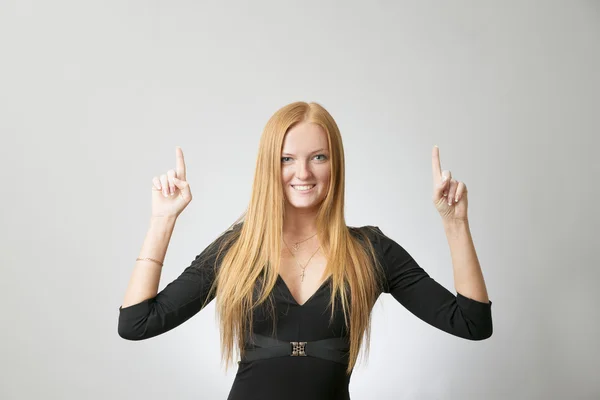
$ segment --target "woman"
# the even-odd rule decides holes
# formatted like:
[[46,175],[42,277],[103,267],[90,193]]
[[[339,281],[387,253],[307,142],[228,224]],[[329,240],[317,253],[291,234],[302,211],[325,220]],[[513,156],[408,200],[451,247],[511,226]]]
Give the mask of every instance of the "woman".
[[182,274],[157,294],[162,263],[176,219],[192,199],[182,151],[177,147],[177,169],[154,179],[151,223],[120,310],[118,332],[124,339],[141,340],[158,335],[176,327],[197,313],[216,297],[216,309],[220,322],[222,356],[228,368],[235,349],[241,354],[237,373],[228,398],[234,400],[263,399],[349,399],[349,380],[364,338],[368,352],[371,310],[381,292],[388,293],[420,319],[450,334],[470,340],[484,340],[492,335],[491,306],[468,228],[466,186],[441,169],[438,148],[433,148],[434,205],[441,215],[450,245],[454,269],[456,296],[432,279],[403,248],[375,226],[348,227],[344,215],[344,154],[341,136],[335,121],[323,107],[314,103],[296,102],[281,108],[268,121],[261,138],[251,199],[246,212],[200,254]]

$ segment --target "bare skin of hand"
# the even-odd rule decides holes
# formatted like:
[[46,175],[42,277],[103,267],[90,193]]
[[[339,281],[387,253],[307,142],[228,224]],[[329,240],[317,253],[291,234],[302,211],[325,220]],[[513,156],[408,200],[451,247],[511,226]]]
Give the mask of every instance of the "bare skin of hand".
[[189,184],[186,180],[186,169],[183,152],[180,147],[176,147],[176,168],[168,170],[165,174],[153,177],[152,196],[152,217],[178,217],[185,208],[192,200],[192,196]]
[[444,220],[451,221],[468,221],[467,210],[468,205],[467,190],[465,183],[457,180],[453,179],[451,171],[447,170],[442,170],[439,152],[439,148],[434,146],[432,152],[433,200],[434,205]]

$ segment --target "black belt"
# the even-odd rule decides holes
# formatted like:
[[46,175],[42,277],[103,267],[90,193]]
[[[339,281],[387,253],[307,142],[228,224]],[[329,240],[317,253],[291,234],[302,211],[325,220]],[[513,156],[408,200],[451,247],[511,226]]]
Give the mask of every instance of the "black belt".
[[[283,341],[266,336],[253,334],[254,340],[253,345],[258,347],[252,348],[246,348],[242,355],[241,360],[244,362],[277,357],[290,356],[309,356],[324,359],[343,364],[348,364],[349,354],[349,344],[347,338],[332,338],[314,341],[305,342],[301,341]],[[246,340],[246,345],[251,344]]]

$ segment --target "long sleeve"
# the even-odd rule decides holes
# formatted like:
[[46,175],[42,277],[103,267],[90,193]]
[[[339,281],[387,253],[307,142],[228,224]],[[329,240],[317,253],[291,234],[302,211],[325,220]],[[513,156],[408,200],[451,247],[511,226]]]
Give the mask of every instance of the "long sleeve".
[[182,324],[200,311],[205,303],[209,304],[214,298],[214,291],[208,295],[216,275],[216,267],[219,267],[221,258],[225,253],[226,249],[220,253],[219,262],[216,262],[218,249],[224,240],[228,237],[233,230],[229,230],[214,241],[201,252],[181,274],[154,297],[124,308],[119,306],[118,333],[120,337],[130,340],[144,340],[162,334]]
[[468,298],[457,292],[456,296],[429,276],[403,247],[388,237],[377,227],[372,227],[377,232],[375,243],[379,249],[382,263],[386,273],[388,285],[384,292],[389,293],[410,312],[425,322],[439,329],[455,336],[470,340],[483,340],[488,338],[492,335],[493,329],[491,310],[492,302],[484,303]]

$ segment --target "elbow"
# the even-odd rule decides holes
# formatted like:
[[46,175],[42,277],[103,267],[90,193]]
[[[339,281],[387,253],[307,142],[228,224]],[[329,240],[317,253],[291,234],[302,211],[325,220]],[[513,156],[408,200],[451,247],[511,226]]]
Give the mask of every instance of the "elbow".
[[149,330],[150,326],[149,319],[152,309],[151,310],[150,299],[149,299],[133,305],[125,307],[119,307],[118,325],[117,330],[120,337],[127,340],[134,341],[142,340],[150,337]]
[[471,330],[468,339],[475,341],[480,341],[488,339],[492,336],[493,332],[493,325],[491,319],[485,323],[478,325],[475,329]]
[[488,339],[492,336],[493,332],[493,325],[491,321],[490,321],[489,325],[486,330],[485,329],[480,339],[478,340],[484,340]]
[[488,331],[490,332],[480,333],[472,338],[471,336],[471,340],[476,341],[481,341],[489,339],[492,335],[492,331]]
[[119,315],[117,331],[119,336],[124,339],[132,341],[137,341],[146,339],[152,336],[150,332],[148,321],[148,317],[128,318],[124,314]]
[[119,322],[117,330],[120,337],[126,340],[135,341],[141,340],[145,339],[144,335],[133,327],[132,325]]

